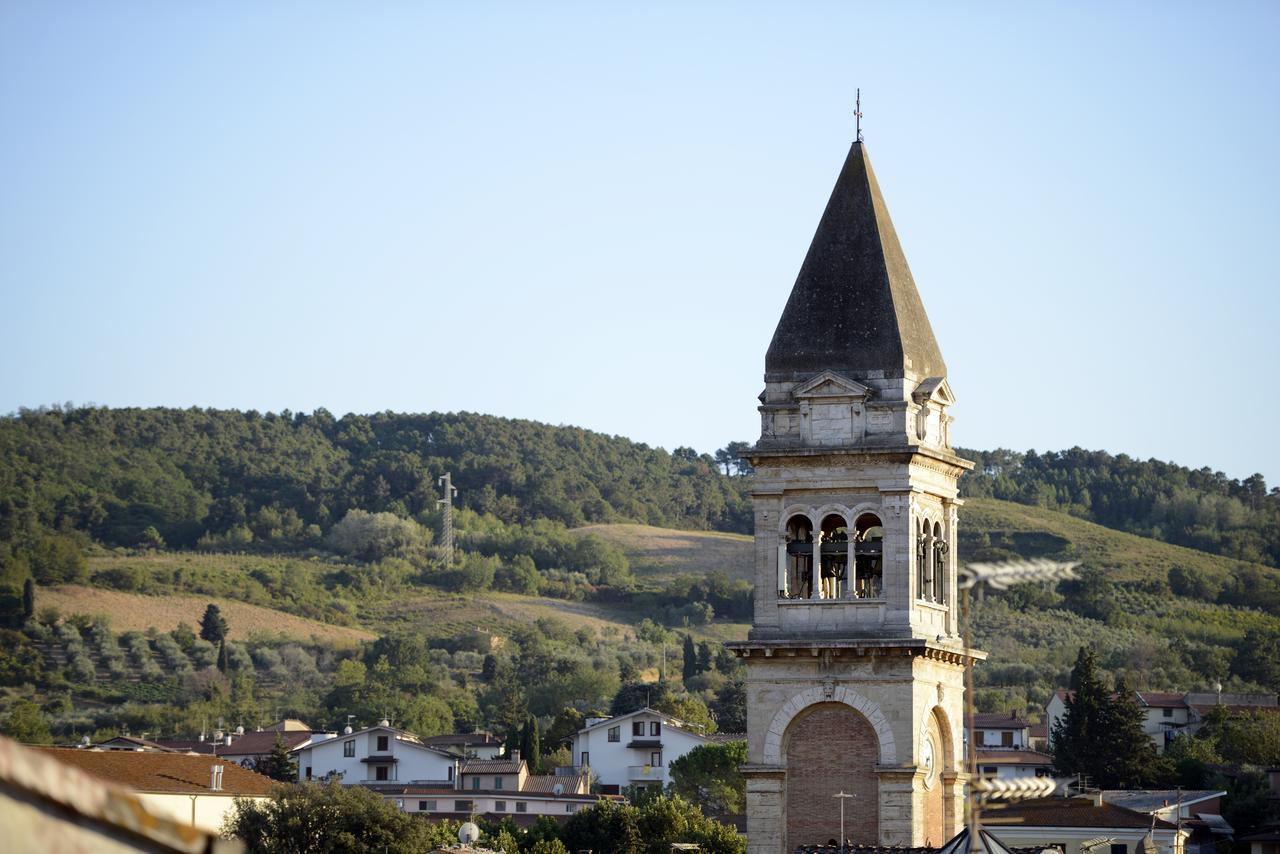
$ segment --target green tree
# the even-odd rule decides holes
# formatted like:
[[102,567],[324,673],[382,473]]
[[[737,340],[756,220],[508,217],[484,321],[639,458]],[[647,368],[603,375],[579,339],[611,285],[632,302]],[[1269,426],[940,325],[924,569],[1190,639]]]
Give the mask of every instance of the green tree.
[[720,731],[732,733],[746,733],[746,700],[745,683],[740,677],[730,680],[718,689],[710,709]]
[[694,642],[690,634],[685,634],[683,644],[683,656],[682,677],[686,682],[693,679],[698,672],[697,665],[697,654]]
[[34,580],[29,577],[23,581],[22,612],[24,619],[31,619],[35,612]]
[[270,754],[259,762],[255,770],[259,773],[281,782],[291,783],[297,781],[298,770],[296,762],[291,758],[289,751],[281,735],[277,734],[273,748]]
[[1153,743],[1143,730],[1141,712],[1122,682],[1119,694],[1113,696],[1102,681],[1092,649],[1081,648],[1072,671],[1065,713],[1054,726],[1052,738],[1055,771],[1062,776],[1086,775],[1093,786],[1101,788],[1138,788],[1158,782],[1171,771],[1158,762]]
[[22,743],[46,745],[53,743],[52,735],[46,718],[38,705],[30,700],[18,700],[11,708],[10,712],[0,727],[0,733]]
[[138,546],[142,548],[156,550],[163,549],[166,544],[163,537],[155,526],[148,526],[142,533],[138,542]]
[[521,756],[528,762],[531,769],[536,773],[540,765],[541,750],[540,738],[537,721],[533,715],[529,715],[526,720],[522,729],[520,742]]
[[213,644],[219,644],[225,639],[228,629],[227,624],[216,604],[210,603],[207,607],[201,619],[199,637]]
[[428,823],[397,808],[379,794],[360,786],[345,786],[334,782],[325,785],[313,784],[276,787],[268,800],[236,799],[233,809],[225,821],[224,832],[240,840],[250,854],[302,854],[307,851],[322,854],[356,851],[395,852],[399,854],[413,854],[456,842],[457,822]]
[[216,667],[218,671],[224,674],[227,672],[229,664],[225,638],[219,642],[217,659],[216,660]]
[[745,805],[745,778],[740,769],[748,761],[746,741],[731,741],[701,745],[670,763],[669,770],[671,776],[670,791],[699,806],[705,813],[742,815]]

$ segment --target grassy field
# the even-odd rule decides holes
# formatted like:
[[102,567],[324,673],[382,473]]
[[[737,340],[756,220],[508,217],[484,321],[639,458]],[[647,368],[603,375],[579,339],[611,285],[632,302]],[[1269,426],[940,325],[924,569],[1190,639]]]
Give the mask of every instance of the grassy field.
[[374,634],[360,629],[326,624],[263,607],[223,598],[174,594],[151,596],[76,585],[37,588],[36,609],[53,606],[65,616],[76,613],[105,616],[115,632],[143,631],[150,627],[169,632],[182,622],[196,628],[208,604],[217,604],[229,626],[228,639],[241,642],[252,637],[281,637],[305,641],[313,639],[334,646],[349,646],[375,638]]
[[753,581],[752,537],[739,534],[672,530],[637,524],[601,524],[574,529],[575,533],[597,535],[625,550],[635,573],[643,578],[661,578],[687,574],[700,575],[715,570],[723,570],[732,578]]

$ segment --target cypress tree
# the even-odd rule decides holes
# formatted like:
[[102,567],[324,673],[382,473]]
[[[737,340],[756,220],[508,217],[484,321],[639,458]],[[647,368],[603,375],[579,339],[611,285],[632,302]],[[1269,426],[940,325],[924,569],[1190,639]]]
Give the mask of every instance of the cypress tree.
[[33,616],[35,611],[34,592],[34,583],[32,578],[29,577],[25,579],[23,586],[23,613],[24,619],[29,619]]
[[1110,703],[1109,692],[1101,680],[1097,671],[1096,660],[1091,650],[1081,647],[1070,677],[1070,691],[1066,699],[1066,711],[1059,721],[1055,723],[1052,735],[1055,772],[1061,776],[1084,775],[1089,777],[1094,785],[1101,752],[1107,742],[1106,719]]
[[536,720],[531,713],[526,720],[521,735],[520,746],[522,758],[526,760],[529,764],[531,771],[535,773],[540,760],[540,737]]
[[220,642],[216,665],[218,671],[224,674],[227,672],[229,664],[225,639]]
[[683,659],[682,676],[685,681],[691,680],[697,673],[697,654],[694,642],[690,634],[684,635],[683,652]]

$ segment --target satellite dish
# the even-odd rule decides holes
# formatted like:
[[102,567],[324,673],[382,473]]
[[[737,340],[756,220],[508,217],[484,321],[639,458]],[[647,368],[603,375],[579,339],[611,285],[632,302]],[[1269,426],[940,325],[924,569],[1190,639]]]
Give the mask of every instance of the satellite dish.
[[553,794],[557,797],[561,796],[564,792],[564,786],[560,783],[556,783],[553,787]]
[[478,841],[481,835],[480,828],[474,823],[469,821],[462,824],[458,832],[458,838],[460,843],[467,844]]

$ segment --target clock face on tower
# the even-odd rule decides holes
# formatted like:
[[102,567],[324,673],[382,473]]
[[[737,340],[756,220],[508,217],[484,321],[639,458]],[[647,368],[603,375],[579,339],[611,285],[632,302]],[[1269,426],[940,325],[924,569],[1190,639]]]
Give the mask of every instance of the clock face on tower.
[[921,762],[925,769],[924,783],[927,789],[932,789],[936,780],[936,750],[932,734],[928,734],[925,738],[922,749]]

